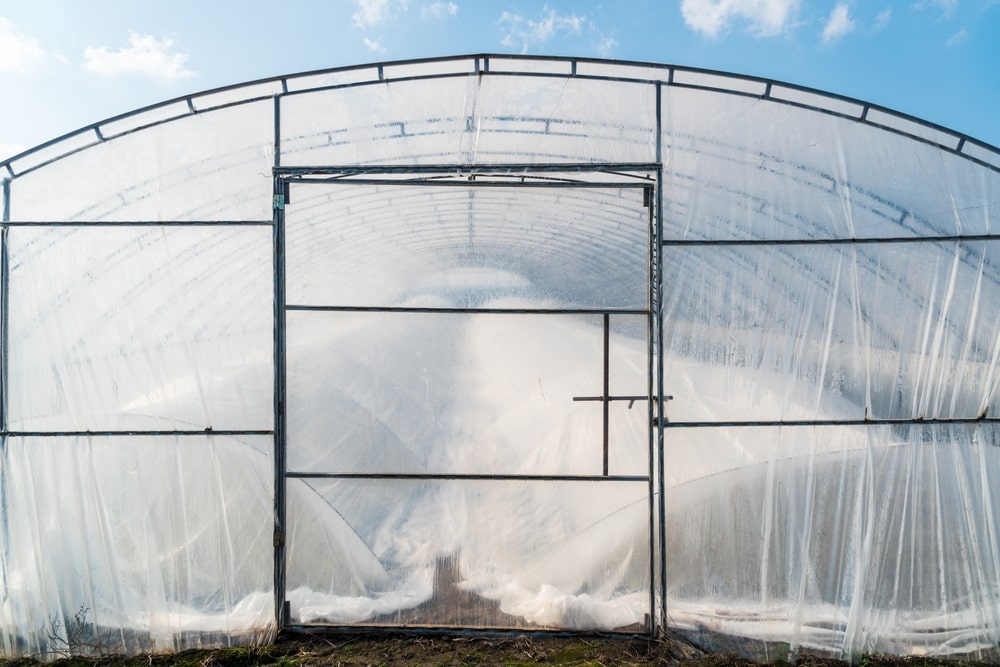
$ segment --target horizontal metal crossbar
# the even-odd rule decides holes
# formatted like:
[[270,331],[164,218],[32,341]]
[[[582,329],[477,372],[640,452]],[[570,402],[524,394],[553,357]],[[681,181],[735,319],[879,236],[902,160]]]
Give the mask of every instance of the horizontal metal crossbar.
[[801,245],[851,245],[872,244],[927,243],[994,241],[1000,240],[1000,234],[979,234],[977,235],[953,235],[910,237],[895,237],[804,239],[713,239],[695,240],[687,239],[663,240],[661,244],[664,247],[718,246],[778,246]]
[[543,315],[648,315],[650,311],[642,309],[567,309],[493,308],[457,308],[366,306],[324,306],[293,304],[285,305],[286,311],[326,312],[371,312],[394,313],[431,313],[454,314],[510,314]]
[[486,474],[432,473],[341,473],[319,472],[287,472],[284,477],[294,479],[317,479],[370,480],[453,481],[523,481],[578,482],[648,482],[650,478],[646,475],[551,475],[529,474]]
[[672,421],[664,420],[661,425],[665,428],[673,428],[764,427],[809,427],[832,426],[870,426],[893,425],[964,425],[987,424],[1000,424],[1000,418],[931,418],[927,419],[913,418],[905,419],[852,419],[839,420],[835,419],[815,420],[779,420],[769,421],[765,420],[745,421],[738,420],[728,421]]
[[[646,395],[616,395],[612,396],[576,396],[572,398],[574,402],[619,402],[628,401],[630,409],[633,403],[637,402],[650,400],[650,397]],[[673,396],[664,396],[665,401],[673,400]],[[655,402],[658,398],[654,395],[651,399]]]
[[[536,173],[571,172],[618,174],[636,177],[632,172],[654,172],[662,167],[660,163],[564,163],[456,164],[446,164],[373,165],[367,166],[350,165],[318,166],[277,166],[273,168],[274,175],[281,177],[303,176],[320,174],[350,176],[354,175],[403,174],[447,174],[456,175],[507,174],[518,175]],[[655,181],[650,175],[642,177],[651,184]]]
[[419,637],[437,636],[489,638],[524,638],[570,637],[578,639],[582,637],[650,637],[650,632],[600,631],[584,631],[576,629],[554,630],[503,626],[475,627],[440,624],[420,626],[410,625],[384,625],[364,622],[348,625],[328,623],[290,623],[283,626],[283,631],[305,635],[344,634],[356,634],[361,630],[376,630],[380,632],[390,632],[404,636]]
[[163,221],[110,221],[106,220],[96,221],[3,221],[0,225],[13,228],[20,227],[235,227],[273,227],[273,220],[240,220],[208,221],[204,220],[190,221],[175,220]]
[[135,436],[153,436],[158,437],[169,436],[185,437],[200,436],[273,436],[273,430],[216,430],[210,428],[199,430],[105,430],[69,431],[0,431],[0,437],[9,438],[60,437],[112,437]]
[[348,178],[330,177],[324,178],[288,177],[287,182],[302,184],[345,185],[389,185],[398,186],[486,188],[573,189],[587,188],[592,189],[636,189],[652,187],[652,183],[640,182],[606,181],[548,180],[515,181],[479,180],[470,177],[463,180],[400,179]]

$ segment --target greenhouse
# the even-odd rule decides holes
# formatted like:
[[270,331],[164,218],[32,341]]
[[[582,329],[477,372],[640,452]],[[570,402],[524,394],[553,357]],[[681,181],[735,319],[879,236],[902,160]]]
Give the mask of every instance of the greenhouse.
[[105,120],[3,161],[0,256],[0,656],[157,651],[271,641],[282,629],[573,631],[655,636],[670,632],[779,657],[809,652],[855,659],[865,652],[983,657],[1000,645],[1000,232],[1000,150],[972,138],[869,103],[775,81],[677,66],[587,59],[476,55],[305,72],[194,94]]

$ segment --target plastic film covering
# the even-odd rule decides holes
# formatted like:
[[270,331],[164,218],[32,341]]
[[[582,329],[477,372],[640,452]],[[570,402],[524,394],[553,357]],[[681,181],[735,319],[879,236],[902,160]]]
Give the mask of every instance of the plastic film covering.
[[361,185],[345,183],[335,185],[291,184],[286,216],[288,303],[297,305],[358,306],[488,307],[506,304],[538,307],[644,309],[648,303],[649,269],[648,261],[649,223],[641,188],[605,186],[575,188],[496,186]]
[[70,654],[99,655],[146,650],[169,651],[228,642],[266,641],[274,631],[269,518],[272,510],[270,437],[228,437],[205,435],[182,437],[121,437],[7,438],[4,451],[3,599],[0,603],[0,642],[5,654],[33,654],[51,658]]
[[[601,395],[603,328],[600,316],[412,313],[298,313],[289,313],[288,396],[288,466],[296,472],[587,475],[602,475],[603,427],[601,403],[576,399]],[[644,396],[646,391],[645,316],[615,316],[608,338],[611,389],[619,395]],[[649,427],[645,400],[638,407],[615,403],[609,417],[608,453],[610,474],[644,476],[648,468]]]
[[[314,542],[310,516],[300,513],[291,520],[287,590],[293,621],[310,624],[351,624],[502,628],[646,631],[649,621],[648,484],[641,482],[446,481],[292,480],[291,488],[308,484],[329,504],[352,530],[351,538],[337,545],[346,551],[336,565],[317,569],[308,545]],[[351,568],[337,567],[340,562],[359,563]]]
[[665,239],[759,240],[912,237],[989,234],[995,231],[1000,174],[936,146],[835,115],[812,113],[760,99],[698,90],[670,89],[664,97]]
[[438,79],[372,84],[284,97],[282,101],[282,150],[285,163],[298,165],[405,164],[548,163],[571,162],[646,163],[655,161],[656,109],[654,87],[640,84],[544,77],[464,75]]
[[[668,428],[666,463],[681,479],[667,487],[666,506],[668,605],[671,624],[704,637],[707,630],[758,639],[758,653],[783,654],[777,643],[792,640],[796,649],[859,655],[863,652],[975,655],[993,648],[998,640],[998,530],[996,522],[999,451],[997,425],[912,424],[810,427]],[[692,480],[686,471],[696,451],[703,466]]]
[[8,356],[7,421],[11,430],[102,431],[127,429],[180,430],[255,430],[272,428],[273,291],[270,264],[271,233],[267,227],[142,227],[119,228],[43,227],[16,228],[9,231]]
[[[670,622],[702,636],[706,628],[763,641],[758,656],[781,650],[775,642],[791,642],[796,649],[831,651],[850,656],[866,652],[976,654],[996,646],[997,554],[996,425],[974,422],[996,412],[997,310],[996,242],[966,242],[688,247],[664,249],[665,283],[674,285],[664,309],[664,383],[671,428],[666,429],[666,566]],[[752,427],[747,422],[827,422],[829,426]],[[928,419],[966,419],[966,424],[920,424]],[[881,419],[913,422],[879,425],[864,422]]]
[[551,58],[468,56],[305,73],[191,96],[100,123],[0,164],[0,653],[10,656],[157,650],[267,641],[280,624],[661,632],[669,628],[761,658],[816,652],[857,659],[865,650],[993,658],[1000,638],[998,434],[1000,366],[1000,152],[981,142],[871,105],[775,82],[669,66]]
[[271,220],[269,200],[266,194],[270,186],[270,170],[273,163],[274,123],[273,103],[269,100],[209,111],[170,120],[141,131],[123,134],[24,174],[11,183],[10,221],[136,221]]
[[666,409],[670,420],[690,422],[904,419],[975,419],[999,413],[997,365],[1000,360],[1000,242],[938,242],[849,245],[724,247],[669,247],[664,250],[664,282],[672,286],[664,304],[665,391],[675,396]]

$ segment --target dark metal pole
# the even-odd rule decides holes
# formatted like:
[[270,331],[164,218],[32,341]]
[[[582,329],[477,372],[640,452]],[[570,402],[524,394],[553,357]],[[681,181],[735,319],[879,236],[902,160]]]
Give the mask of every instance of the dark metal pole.
[[3,588],[3,600],[7,598],[9,590],[7,572],[10,556],[10,543],[8,501],[8,464],[7,439],[8,367],[9,363],[8,348],[9,316],[9,255],[8,242],[10,209],[9,204],[10,196],[9,179],[3,179],[3,195],[2,220],[4,224],[0,232],[0,430],[2,434],[0,438],[0,528],[4,545],[0,563],[0,582]]
[[657,471],[655,475],[658,495],[659,553],[661,613],[660,626],[665,632],[667,625],[667,578],[666,551],[664,434],[665,412],[663,316],[663,265],[662,258],[664,181],[662,162],[662,84],[657,86],[656,103],[656,159],[660,166],[657,171],[653,253],[654,260],[651,279],[655,300],[649,305],[656,339],[656,408],[655,431]]
[[[278,631],[287,626],[285,580],[286,494],[285,374],[285,287],[284,228],[285,184],[281,177],[275,175],[273,183],[273,237],[274,319],[273,354],[274,394],[273,398],[274,458],[274,529],[273,536],[274,558],[274,610]],[[275,119],[274,155],[275,167],[279,167],[280,155],[280,98],[276,96],[274,101]]]
[[603,398],[603,475],[608,477],[609,471],[609,411],[610,403],[609,398],[610,394],[609,371],[610,362],[609,355],[610,347],[609,343],[610,337],[610,315],[606,312],[603,316]]
[[8,241],[10,213],[10,179],[4,179],[2,189],[3,204],[2,211],[2,218],[3,226],[0,232],[0,431],[6,434],[8,426],[7,418],[8,398],[8,365],[9,299],[9,258]]
[[[657,299],[653,312],[657,344],[656,362],[657,366],[656,377],[657,386],[656,391],[656,418],[654,423],[656,444],[657,471],[655,477],[657,481],[659,553],[661,613],[661,628],[666,629],[667,625],[667,560],[666,556],[667,544],[666,537],[665,466],[665,450],[664,427],[667,420],[665,412],[666,400],[664,384],[664,365],[665,343],[663,339],[663,312],[662,255],[659,255],[656,267]],[[658,236],[662,234],[662,218],[658,214],[656,223]],[[662,194],[658,194],[657,209],[662,215]]]

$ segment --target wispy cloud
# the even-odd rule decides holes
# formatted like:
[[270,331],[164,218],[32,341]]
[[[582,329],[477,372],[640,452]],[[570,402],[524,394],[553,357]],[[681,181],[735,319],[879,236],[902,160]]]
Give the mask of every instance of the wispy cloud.
[[365,37],[363,41],[365,46],[369,52],[374,53],[385,53],[385,48],[376,40],[372,40],[367,37]]
[[892,17],[892,8],[888,7],[876,16],[874,28],[876,32],[883,30],[889,23]]
[[536,48],[558,34],[580,34],[586,23],[586,16],[571,14],[565,15],[545,5],[538,20],[528,18],[505,10],[498,21],[504,33],[501,44],[508,47],[520,45],[522,53],[526,53],[529,48]]
[[27,70],[30,66],[45,59],[46,53],[40,42],[34,38],[17,33],[11,21],[4,17],[0,17],[0,71],[12,71],[19,72]]
[[106,76],[112,76],[122,74],[139,74],[155,79],[167,81],[182,80],[194,77],[197,73],[186,67],[188,55],[173,50],[174,44],[173,39],[166,37],[159,39],[149,35],[132,32],[129,36],[129,46],[113,51],[105,47],[88,47],[84,49],[84,59],[82,67],[85,71]]
[[459,8],[457,4],[453,2],[444,2],[439,1],[426,4],[421,7],[421,17],[425,19],[443,19],[456,16]]
[[409,0],[354,0],[355,8],[352,18],[355,26],[364,29],[378,25],[394,18],[400,13],[407,11],[409,4]]
[[951,36],[946,42],[946,46],[950,48],[960,45],[968,39],[969,34],[967,28],[963,28]]
[[842,3],[835,6],[828,19],[822,34],[822,41],[825,45],[837,41],[854,30],[856,26],[855,21],[850,17],[848,6]]
[[681,9],[684,20],[688,27],[707,36],[714,38],[727,31],[733,21],[741,21],[747,24],[748,32],[759,37],[768,37],[777,35],[785,31],[792,23],[798,11],[800,0],[682,0]]
[[598,36],[597,40],[593,45],[594,50],[599,57],[606,58],[613,56],[615,51],[619,45],[619,41],[611,37],[606,36],[602,33],[598,32]]

